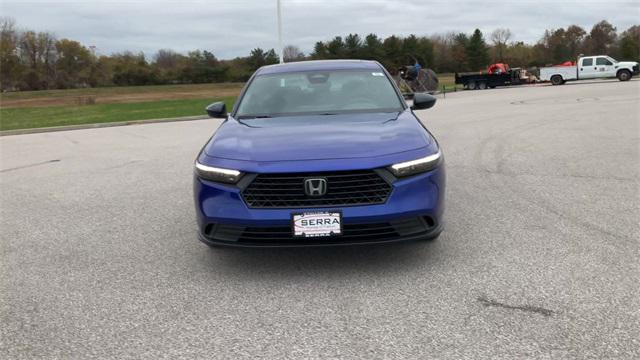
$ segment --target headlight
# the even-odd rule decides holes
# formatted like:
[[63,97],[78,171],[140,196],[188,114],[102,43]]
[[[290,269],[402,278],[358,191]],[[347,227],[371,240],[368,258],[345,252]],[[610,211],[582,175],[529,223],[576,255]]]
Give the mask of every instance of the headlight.
[[204,179],[213,181],[217,182],[232,183],[237,183],[239,179],[243,176],[243,173],[237,170],[226,169],[222,168],[212,167],[201,164],[197,161],[195,163],[195,171],[198,176]]
[[400,163],[395,164],[388,167],[388,168],[395,176],[399,177],[403,177],[420,173],[428,171],[433,169],[438,166],[442,158],[440,149],[436,154],[431,155],[418,159]]

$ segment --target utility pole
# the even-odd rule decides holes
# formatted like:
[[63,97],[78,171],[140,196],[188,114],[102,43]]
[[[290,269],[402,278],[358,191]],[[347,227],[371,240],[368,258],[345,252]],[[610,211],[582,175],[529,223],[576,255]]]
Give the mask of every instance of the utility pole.
[[277,0],[277,17],[278,35],[279,57],[279,59],[280,63],[284,63],[283,54],[282,33],[281,9],[281,0]]

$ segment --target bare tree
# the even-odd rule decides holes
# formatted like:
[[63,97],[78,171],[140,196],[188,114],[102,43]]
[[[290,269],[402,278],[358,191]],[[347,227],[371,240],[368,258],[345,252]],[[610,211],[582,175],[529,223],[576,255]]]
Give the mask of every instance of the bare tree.
[[491,40],[493,43],[496,51],[497,59],[502,62],[504,59],[504,55],[507,43],[510,39],[512,35],[511,30],[503,28],[498,28],[491,33]]
[[180,61],[180,55],[174,51],[170,49],[161,49],[154,55],[155,65],[159,68],[164,69],[175,68],[178,64],[179,59]]
[[27,68],[24,79],[29,89],[35,90],[46,89],[54,83],[55,73],[55,63],[57,59],[57,55],[55,47],[55,38],[52,34],[45,32],[40,32],[28,31],[21,34],[18,45],[20,54]]
[[583,47],[584,39],[586,34],[585,30],[581,27],[576,25],[570,25],[565,32],[565,41],[569,52],[569,56],[575,59],[579,54],[582,47]]
[[617,28],[605,20],[602,21],[594,25],[586,39],[586,48],[587,52],[595,55],[598,54],[608,54],[614,45],[617,38]]
[[18,33],[15,28],[15,22],[12,18],[6,17],[0,17],[0,90],[13,89],[16,83],[19,79],[21,75],[21,67],[20,60],[18,56]]
[[2,16],[1,18],[0,16],[0,29],[3,35],[4,34],[8,32],[15,32],[15,21],[13,18],[9,17]]
[[433,67],[438,69],[441,72],[454,72],[458,70],[454,64],[453,55],[453,45],[454,47],[456,33],[452,32],[444,34],[436,34],[431,36],[430,39],[433,44],[434,53],[433,60]]
[[285,62],[298,61],[304,59],[304,54],[297,46],[291,45],[287,45],[283,50],[283,57]]

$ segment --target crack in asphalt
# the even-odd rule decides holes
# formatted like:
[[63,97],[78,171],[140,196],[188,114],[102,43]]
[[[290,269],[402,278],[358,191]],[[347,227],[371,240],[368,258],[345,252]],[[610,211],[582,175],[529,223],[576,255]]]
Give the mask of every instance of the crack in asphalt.
[[559,174],[543,173],[521,172],[517,172],[501,170],[501,171],[484,168],[476,166],[462,165],[451,165],[447,164],[447,169],[459,169],[476,171],[483,174],[502,175],[508,177],[522,177],[527,176],[547,178],[562,179],[578,178],[581,179],[604,180],[609,180],[625,182],[640,182],[640,178],[632,178],[613,176],[599,176],[575,174]]
[[529,173],[525,172],[519,173],[504,171],[503,169],[495,171],[489,169],[475,168],[478,170],[486,173],[511,177],[531,176],[549,178],[565,179],[570,178],[588,179],[597,180],[610,180],[626,182],[636,182],[640,181],[639,179],[635,178],[629,178],[613,176],[597,176],[574,174],[543,174]]
[[47,164],[62,161],[59,159],[53,159],[46,161],[37,163],[21,166],[10,168],[5,169],[1,169],[0,172],[7,172],[21,169],[33,167]]
[[[544,120],[544,121],[520,125],[514,127],[491,135],[482,140],[475,155],[476,163],[480,165],[479,171],[483,171],[488,173],[506,176],[519,176],[517,175],[511,175],[505,171],[504,165],[505,161],[504,147],[508,137],[517,133],[521,134],[532,129],[549,125],[550,121]],[[538,198],[532,199],[509,188],[511,186],[503,182],[500,184],[495,184],[511,191],[517,197],[531,204],[534,204],[547,211],[557,215],[579,226],[605,234],[619,239],[628,240],[636,240],[627,236],[613,233],[607,230],[602,227],[575,217],[551,206],[545,201]],[[497,144],[494,156],[495,169],[493,169],[484,162],[482,155],[486,153],[486,149],[492,141]],[[570,118],[560,121],[556,121],[555,124],[562,122],[568,122],[572,120]],[[614,180],[622,181],[627,181],[626,178],[620,177]],[[578,176],[570,176],[574,178],[578,178]]]
[[536,313],[546,316],[552,316],[555,312],[549,309],[528,305],[511,305],[499,302],[495,300],[489,299],[485,296],[481,296],[476,299],[487,307],[498,307],[513,310],[517,310],[529,312]]
[[105,168],[102,170],[110,170],[119,168],[127,166],[131,164],[137,163],[142,161],[144,160],[132,160],[116,165]]

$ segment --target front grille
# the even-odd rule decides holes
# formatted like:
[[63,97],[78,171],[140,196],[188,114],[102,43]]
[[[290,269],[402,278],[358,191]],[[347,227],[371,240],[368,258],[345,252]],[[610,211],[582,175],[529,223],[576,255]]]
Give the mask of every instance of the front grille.
[[[392,188],[379,174],[372,170],[362,170],[358,171],[351,171],[316,173],[291,173],[269,174],[258,174],[255,178],[242,192],[242,196],[249,207],[254,208],[299,208],[345,206],[381,204],[387,200]],[[305,195],[304,180],[309,178],[323,178],[327,180],[327,191],[325,195],[314,197]]]
[[293,237],[291,226],[273,227],[247,227],[236,225],[211,224],[204,229],[204,236],[210,240],[258,245],[331,244],[369,242],[381,242],[424,235],[437,226],[434,219],[428,216],[385,222],[362,224],[343,224],[343,235],[328,237],[321,237],[305,238]]

